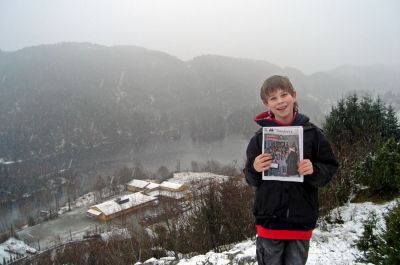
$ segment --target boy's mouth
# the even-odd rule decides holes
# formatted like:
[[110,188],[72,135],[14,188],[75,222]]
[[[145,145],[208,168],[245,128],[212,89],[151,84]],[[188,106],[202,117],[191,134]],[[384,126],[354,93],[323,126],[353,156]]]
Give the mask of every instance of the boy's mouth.
[[280,111],[284,110],[288,107],[286,106],[280,106],[282,107],[277,107],[277,110]]

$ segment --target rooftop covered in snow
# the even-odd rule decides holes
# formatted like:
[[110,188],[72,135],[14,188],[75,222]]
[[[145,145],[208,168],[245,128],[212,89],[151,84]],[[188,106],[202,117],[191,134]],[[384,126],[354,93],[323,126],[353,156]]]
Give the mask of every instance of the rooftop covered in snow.
[[184,185],[185,184],[170,182],[172,181],[165,181],[160,184],[160,188],[163,189],[174,190],[178,191],[183,190],[188,188]]
[[219,181],[224,181],[229,179],[229,177],[227,176],[206,172],[193,172],[187,171],[189,172],[184,172],[174,173],[173,178],[168,179],[168,181],[176,183],[187,184],[191,182],[193,182],[205,180],[211,180],[213,179]]
[[127,185],[138,188],[143,189],[151,183],[151,182],[146,181],[137,179],[134,179],[132,180],[125,185]]
[[146,195],[139,192],[135,193],[134,193],[122,196],[112,200],[106,201],[102,203],[93,206],[90,208],[95,210],[100,211],[106,215],[111,215],[118,212],[142,205],[143,204],[148,202],[157,200],[157,198],[152,196]]

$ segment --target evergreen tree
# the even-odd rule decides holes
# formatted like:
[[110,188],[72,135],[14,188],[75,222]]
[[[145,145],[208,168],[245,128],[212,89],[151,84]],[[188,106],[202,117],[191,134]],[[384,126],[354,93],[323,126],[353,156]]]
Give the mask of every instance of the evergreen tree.
[[383,127],[384,136],[387,138],[392,137],[398,141],[400,140],[400,127],[394,108],[390,105],[389,105],[386,110],[384,122]]
[[361,100],[355,93],[345,99],[341,99],[336,106],[333,107],[330,113],[326,118],[324,126],[324,131],[336,150],[339,152],[352,153],[356,150],[364,151],[360,155],[362,156],[380,145],[381,142],[391,138],[399,139],[400,131],[397,118],[392,107],[386,107],[379,97],[375,100],[368,96],[364,96]]
[[385,265],[400,264],[400,204],[398,203],[385,217],[385,221],[386,227],[381,234],[376,233],[378,229],[377,224],[377,218],[375,214],[370,214],[368,218],[364,223],[364,231],[362,236],[357,243],[357,246],[359,250],[363,251],[363,256],[357,261],[369,264],[383,264]]
[[[400,132],[396,115],[391,107],[387,108],[379,97],[375,100],[368,96],[360,97],[353,93],[346,98],[339,100],[337,105],[333,107],[330,113],[327,117],[323,129],[328,139],[331,143],[340,165],[338,172],[330,185],[323,189],[320,195],[320,209],[322,214],[326,213],[331,209],[344,203],[356,189],[356,185],[357,178],[354,178],[355,168],[370,155],[378,150],[382,144],[386,142],[389,138],[399,139]],[[392,180],[394,169],[395,163],[389,164],[386,159],[395,162],[396,156],[395,154],[385,156],[383,153],[388,150],[382,150],[382,154],[383,160],[375,161],[372,168],[371,161],[366,163],[365,171],[368,181],[371,181],[371,186],[376,192],[383,193],[388,190],[389,184]],[[373,179],[375,176],[382,177],[384,181],[381,184]],[[377,171],[372,174],[368,170],[373,168]],[[380,174],[380,170],[385,170],[385,174]],[[365,179],[363,183],[367,183]]]
[[396,204],[398,205],[385,217],[386,231],[383,236],[383,244],[381,245],[382,251],[384,255],[384,264],[400,264],[400,204]]
[[363,184],[369,186],[370,193],[385,197],[395,195],[400,192],[400,146],[392,137],[381,147],[375,152],[368,154],[364,160],[357,166],[355,174],[358,180]]
[[398,121],[394,109],[390,106],[387,108],[380,98],[374,100],[367,95],[360,99],[355,93],[345,99],[341,99],[336,106],[332,107],[330,114],[326,117],[326,121],[323,128],[326,135],[332,144],[334,150],[340,160],[346,160],[351,163],[356,163],[361,160],[369,153],[375,150],[390,138],[394,138],[397,142],[400,138],[400,130]]

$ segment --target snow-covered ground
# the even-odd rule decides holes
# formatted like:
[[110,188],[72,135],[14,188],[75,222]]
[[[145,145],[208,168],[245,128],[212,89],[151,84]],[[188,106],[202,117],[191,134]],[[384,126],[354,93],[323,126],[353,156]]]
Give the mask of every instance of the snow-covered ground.
[[[362,235],[363,229],[363,221],[366,220],[370,212],[374,211],[377,215],[379,219],[379,226],[384,228],[384,221],[382,217],[389,209],[395,205],[396,200],[388,203],[379,205],[369,202],[357,204],[352,203],[334,210],[331,212],[332,220],[339,219],[344,223],[323,224],[314,231],[309,252],[308,265],[317,265],[322,264],[326,265],[357,264],[356,260],[361,254],[355,247],[356,240]],[[253,240],[248,240],[234,245],[227,251],[220,253],[209,252],[203,255],[199,255],[191,258],[179,260],[178,265],[184,265],[215,264],[217,265],[232,264],[256,264],[256,255],[255,244]],[[9,259],[11,254],[14,258],[16,256],[10,252],[28,255],[27,251],[32,252],[36,251],[23,242],[11,237],[10,239],[0,245],[0,261],[2,262],[3,258]],[[167,257],[159,259],[149,259],[143,264],[169,264],[178,262],[172,257]]]
[[0,263],[2,263],[4,259],[9,262],[10,258],[11,258],[15,259],[17,256],[17,252],[21,257],[36,253],[38,251],[35,249],[30,247],[22,241],[16,239],[12,237],[6,241],[1,244],[0,245]]
[[345,222],[342,224],[328,224],[326,229],[317,229],[315,230],[312,238],[309,257],[307,264],[322,264],[326,265],[331,264],[357,264],[356,259],[362,254],[355,246],[357,240],[362,236],[363,230],[363,223],[367,218],[370,212],[374,211],[379,218],[378,227],[384,227],[385,223],[382,217],[391,208],[395,205],[396,201],[392,201],[392,202],[380,205],[369,202],[358,204],[351,204],[335,209],[332,213],[333,219],[341,219]]
[[[355,261],[362,253],[355,248],[356,240],[363,234],[363,221],[366,220],[370,212],[374,211],[380,219],[379,226],[384,227],[384,221],[382,217],[389,209],[395,205],[396,200],[388,203],[379,205],[368,202],[357,204],[352,203],[334,210],[331,215],[333,220],[338,219],[342,220],[343,224],[325,224],[315,230],[311,242],[307,265],[338,265],[359,264]],[[181,259],[178,263],[180,265],[188,265],[211,264],[221,265],[230,264],[256,264],[256,252],[255,243],[252,239],[232,246],[230,250],[220,253],[209,252],[204,255],[200,255],[187,259]],[[166,264],[177,263],[172,256],[159,259],[151,258],[142,264]]]

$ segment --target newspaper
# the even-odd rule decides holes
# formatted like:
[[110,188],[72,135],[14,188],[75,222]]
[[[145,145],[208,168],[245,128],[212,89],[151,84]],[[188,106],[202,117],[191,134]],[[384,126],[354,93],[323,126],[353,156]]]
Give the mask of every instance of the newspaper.
[[304,177],[298,174],[298,162],[303,159],[303,128],[300,126],[282,126],[280,127],[263,127],[263,144],[262,148],[263,153],[267,153],[271,154],[273,158],[271,166],[268,170],[263,172],[262,180],[292,181],[297,182],[304,182]]

